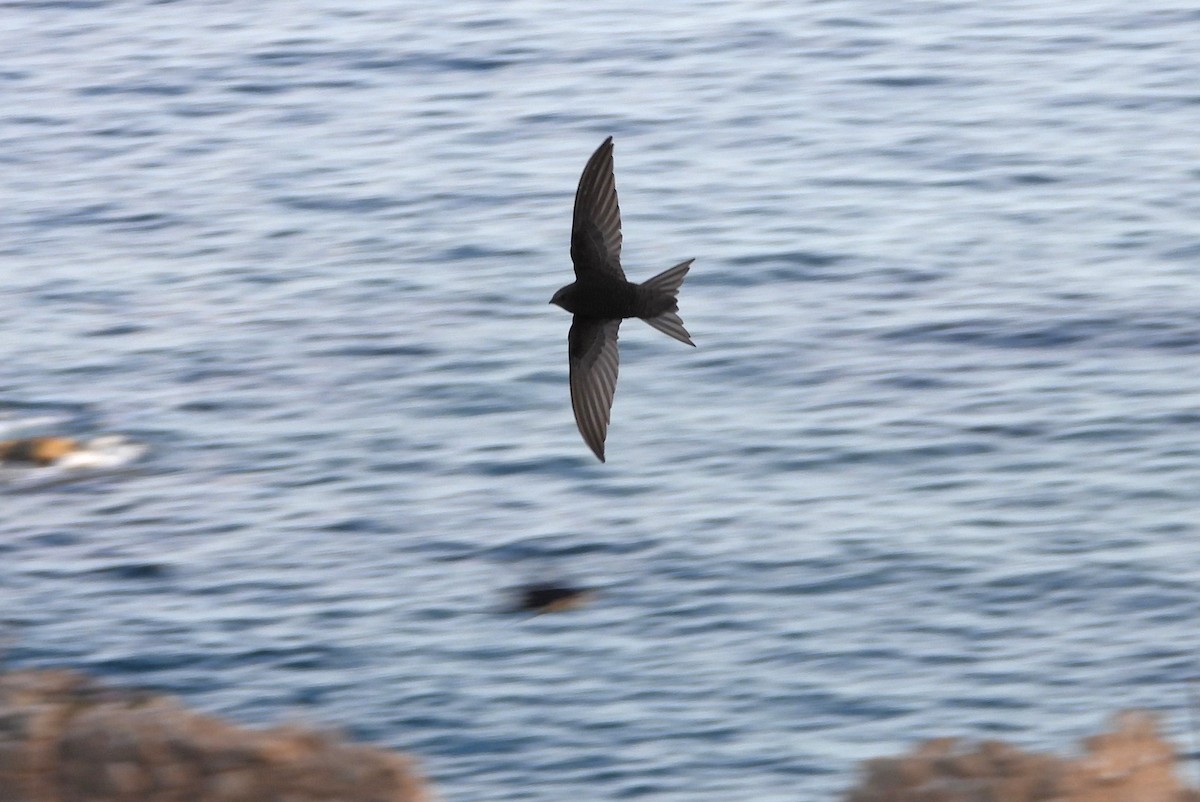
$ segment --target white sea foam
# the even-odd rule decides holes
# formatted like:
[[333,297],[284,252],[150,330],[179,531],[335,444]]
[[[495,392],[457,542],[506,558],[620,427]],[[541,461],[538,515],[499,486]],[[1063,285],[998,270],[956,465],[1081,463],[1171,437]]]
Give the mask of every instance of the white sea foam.
[[109,435],[95,438],[86,442],[82,448],[63,457],[55,462],[52,468],[75,470],[84,469],[102,469],[120,467],[136,460],[145,453],[146,447],[142,444],[131,441],[121,435]]

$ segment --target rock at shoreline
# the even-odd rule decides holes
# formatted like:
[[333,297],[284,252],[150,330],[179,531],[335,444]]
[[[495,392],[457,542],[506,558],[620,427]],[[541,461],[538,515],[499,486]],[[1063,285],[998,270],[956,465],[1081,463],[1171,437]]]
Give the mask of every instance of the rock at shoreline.
[[289,726],[257,731],[187,710],[172,697],[146,692],[109,688],[70,671],[19,671],[0,675],[0,801],[5,802],[179,802],[270,802],[275,799],[290,802],[429,802],[434,797],[408,758],[380,748],[348,744],[335,737]]
[[[152,692],[113,688],[67,670],[0,672],[0,802],[432,802],[433,794],[407,757],[380,748],[348,744],[337,737],[295,727],[254,730],[185,709],[175,698]],[[1153,715],[1126,712],[1116,717],[1110,731],[1084,740],[1084,756],[1071,758],[1031,753],[997,740],[969,745],[953,739],[930,740],[902,757],[874,759],[863,764],[861,782],[844,796],[845,802],[1200,802],[1200,793],[1180,783],[1174,748],[1159,735]]]
[[1085,755],[1074,759],[1030,753],[1002,742],[990,741],[968,747],[954,739],[929,740],[906,756],[866,761],[861,783],[846,795],[846,802],[1200,802],[1200,793],[1185,788],[1177,778],[1174,748],[1159,736],[1153,715],[1129,711],[1115,717],[1111,731],[1084,740]]

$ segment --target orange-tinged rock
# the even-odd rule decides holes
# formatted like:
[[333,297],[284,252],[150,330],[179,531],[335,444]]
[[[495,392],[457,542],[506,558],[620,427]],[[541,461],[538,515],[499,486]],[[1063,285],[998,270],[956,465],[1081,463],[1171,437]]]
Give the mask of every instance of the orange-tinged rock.
[[846,795],[847,802],[1194,802],[1200,797],[1177,779],[1174,748],[1159,736],[1154,717],[1147,713],[1123,713],[1114,718],[1111,731],[1084,740],[1085,755],[1074,759],[1030,753],[1004,743],[991,741],[971,746],[950,738],[923,743],[907,756],[867,761],[861,783]]
[[78,451],[80,447],[79,442],[71,438],[55,436],[43,436],[0,441],[0,462],[28,463],[43,466],[50,465],[68,454]]
[[345,743],[338,737],[287,726],[258,731],[188,710],[171,697],[102,686],[70,671],[24,671],[0,674],[0,798],[4,802],[56,802],[85,799],[89,802],[257,802],[274,799],[314,802],[336,799],[345,802],[428,802],[433,796],[409,758],[383,749]]

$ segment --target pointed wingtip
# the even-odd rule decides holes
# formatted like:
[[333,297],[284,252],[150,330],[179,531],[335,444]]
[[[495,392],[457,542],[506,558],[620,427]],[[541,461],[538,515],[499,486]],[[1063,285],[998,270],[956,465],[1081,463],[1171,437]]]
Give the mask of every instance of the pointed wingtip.
[[594,444],[585,438],[585,443],[597,459],[602,463],[606,462],[605,449],[605,444],[603,440],[598,443]]

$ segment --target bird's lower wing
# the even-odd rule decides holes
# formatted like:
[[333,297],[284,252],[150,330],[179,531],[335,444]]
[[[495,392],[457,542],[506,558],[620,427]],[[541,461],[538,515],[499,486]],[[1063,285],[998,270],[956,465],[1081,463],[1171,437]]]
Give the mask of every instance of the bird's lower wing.
[[568,334],[571,400],[578,428],[585,442],[603,463],[605,459],[604,446],[619,368],[618,335],[621,320],[600,320],[576,315]]

